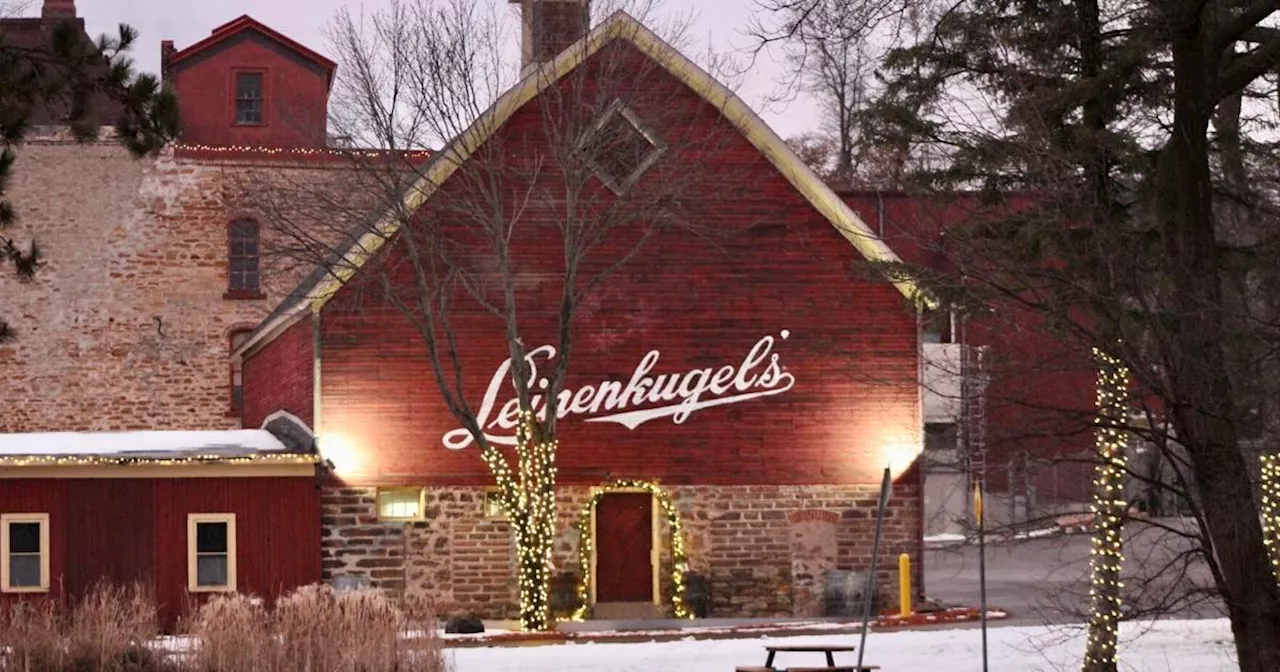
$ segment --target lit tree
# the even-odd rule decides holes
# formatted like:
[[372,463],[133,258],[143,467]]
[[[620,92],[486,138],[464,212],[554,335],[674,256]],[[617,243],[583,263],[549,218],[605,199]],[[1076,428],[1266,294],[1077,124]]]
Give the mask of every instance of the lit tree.
[[1118,625],[1121,617],[1121,572],[1123,560],[1123,528],[1129,505],[1124,497],[1129,389],[1129,373],[1123,363],[1105,352],[1095,348],[1094,357],[1098,365],[1095,443],[1098,459],[1094,501],[1092,511],[1094,518],[1091,557],[1091,615],[1088,627],[1088,642],[1083,667],[1084,672],[1115,672]]
[[[965,272],[936,280],[934,291],[980,307],[1032,315],[1070,348],[1122,341],[1123,351],[1112,352],[1134,375],[1135,394],[1149,399],[1163,419],[1146,430],[1177,473],[1166,487],[1193,511],[1194,531],[1181,533],[1195,548],[1177,556],[1204,563],[1231,622],[1239,665],[1244,672],[1280,670],[1280,601],[1255,495],[1248,439],[1273,449],[1280,443],[1280,365],[1274,355],[1280,342],[1276,223],[1277,201],[1274,76],[1280,56],[1275,0],[1021,2],[968,0],[936,6],[918,2],[926,18],[922,37],[887,57],[885,93],[873,108],[872,134],[928,158],[911,176],[914,185],[941,195],[972,189],[990,208],[947,231],[947,252]],[[782,4],[806,9],[821,0],[796,0]]]

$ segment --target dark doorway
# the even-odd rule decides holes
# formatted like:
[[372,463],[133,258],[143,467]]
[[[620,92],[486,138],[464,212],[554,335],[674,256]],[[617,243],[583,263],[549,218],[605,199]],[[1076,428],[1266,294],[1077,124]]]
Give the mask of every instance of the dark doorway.
[[611,493],[603,495],[597,504],[595,524],[596,572],[596,602],[653,602],[653,507],[652,494],[646,493]]

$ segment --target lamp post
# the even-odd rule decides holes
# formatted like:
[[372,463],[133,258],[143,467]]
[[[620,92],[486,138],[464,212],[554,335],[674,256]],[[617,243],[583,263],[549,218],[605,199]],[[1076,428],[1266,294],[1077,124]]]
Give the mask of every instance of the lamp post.
[[871,561],[866,591],[864,595],[864,608],[859,646],[857,648],[858,655],[857,668],[862,668],[864,658],[866,637],[875,593],[877,567],[881,541],[884,515],[890,496],[892,485],[891,469],[886,466],[883,475],[877,511],[876,524]]
[[987,602],[986,589],[985,556],[985,538],[983,504],[983,484],[981,478],[975,478],[974,485],[973,506],[977,529],[979,558],[980,606],[981,633],[982,645],[982,668],[984,672],[988,670]]

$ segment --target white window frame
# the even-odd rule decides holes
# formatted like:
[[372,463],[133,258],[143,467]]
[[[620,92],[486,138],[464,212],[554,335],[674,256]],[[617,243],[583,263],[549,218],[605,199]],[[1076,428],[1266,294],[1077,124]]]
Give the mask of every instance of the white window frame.
[[[232,513],[194,513],[188,515],[188,559],[188,591],[194,593],[227,592],[237,592],[236,531],[236,516]],[[225,523],[227,527],[227,583],[220,586],[202,586],[198,584],[197,525],[201,523]]]
[[[399,486],[395,487],[378,487],[375,494],[375,505],[378,518],[380,522],[417,522],[425,520],[425,487],[407,486]],[[415,493],[417,500],[417,514],[412,516],[389,516],[383,515],[383,495],[410,493]]]
[[[10,514],[0,514],[0,592],[9,593],[43,593],[50,591],[50,553],[49,513],[12,513]],[[12,523],[39,523],[40,565],[40,586],[12,586],[10,572],[10,527]]]

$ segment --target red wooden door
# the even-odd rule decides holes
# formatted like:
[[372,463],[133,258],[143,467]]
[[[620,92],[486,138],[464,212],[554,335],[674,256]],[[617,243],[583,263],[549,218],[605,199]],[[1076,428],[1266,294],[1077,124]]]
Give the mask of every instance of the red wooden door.
[[651,563],[652,541],[652,496],[648,493],[611,493],[601,497],[596,510],[595,546],[597,555],[596,570],[596,602],[651,602],[653,598],[653,569]]

